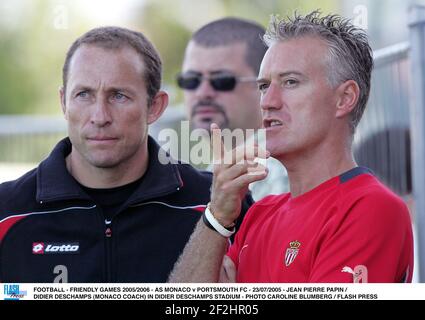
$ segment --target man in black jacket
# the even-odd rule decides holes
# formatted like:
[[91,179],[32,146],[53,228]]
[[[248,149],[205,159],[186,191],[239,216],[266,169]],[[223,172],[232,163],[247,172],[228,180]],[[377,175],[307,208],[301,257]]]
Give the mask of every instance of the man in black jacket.
[[211,174],[197,171],[188,165],[174,162],[164,164],[160,162],[161,150],[154,140],[148,136],[148,126],[159,118],[168,104],[168,95],[161,89],[161,60],[153,45],[140,33],[118,27],[105,27],[91,30],[75,41],[68,52],[63,69],[63,86],[60,91],[62,108],[68,124],[69,137],[59,142],[49,157],[36,168],[17,180],[0,184],[0,282],[164,282],[193,230],[210,197]]

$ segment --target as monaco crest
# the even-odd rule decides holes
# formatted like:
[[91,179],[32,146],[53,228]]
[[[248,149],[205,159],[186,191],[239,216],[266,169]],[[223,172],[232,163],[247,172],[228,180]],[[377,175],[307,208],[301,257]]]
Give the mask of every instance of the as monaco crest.
[[301,247],[301,243],[296,240],[291,242],[290,241],[289,248],[286,249],[285,260],[285,265],[288,267],[295,259],[298,254],[299,250],[300,245]]

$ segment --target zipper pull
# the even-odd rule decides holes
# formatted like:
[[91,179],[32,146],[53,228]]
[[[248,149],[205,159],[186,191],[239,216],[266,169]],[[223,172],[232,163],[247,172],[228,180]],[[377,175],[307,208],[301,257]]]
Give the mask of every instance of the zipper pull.
[[109,238],[112,236],[112,232],[111,228],[108,227],[105,231],[105,235],[108,239]]
[[106,220],[105,218],[105,224],[107,227],[105,231],[105,235],[108,239],[109,238],[112,236],[112,230],[110,226],[111,225],[111,221],[110,220]]

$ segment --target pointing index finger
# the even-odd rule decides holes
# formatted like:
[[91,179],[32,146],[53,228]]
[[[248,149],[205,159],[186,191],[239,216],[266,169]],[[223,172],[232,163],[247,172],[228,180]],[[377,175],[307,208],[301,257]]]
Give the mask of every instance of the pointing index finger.
[[222,140],[222,135],[221,130],[217,124],[213,122],[210,126],[211,137],[212,141],[213,157],[213,165],[220,164],[223,156],[224,148]]

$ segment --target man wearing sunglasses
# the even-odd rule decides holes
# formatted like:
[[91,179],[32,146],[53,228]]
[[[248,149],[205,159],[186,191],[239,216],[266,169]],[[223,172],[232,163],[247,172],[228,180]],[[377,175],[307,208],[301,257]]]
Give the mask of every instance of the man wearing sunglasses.
[[[258,129],[262,127],[261,110],[259,106],[260,96],[256,83],[261,61],[267,49],[262,39],[265,29],[257,23],[237,18],[223,18],[207,24],[194,33],[187,46],[182,67],[182,71],[177,78],[178,86],[184,90],[184,99],[187,115],[190,120],[192,129],[204,129],[209,131],[211,123],[215,123],[222,129],[236,130]],[[251,191],[254,199],[258,200],[269,194],[279,194],[287,190],[287,176],[284,168],[276,159],[271,159],[267,161],[270,173],[267,180],[251,184]],[[243,131],[247,133],[245,137],[249,139],[249,132]]]
[[[263,60],[257,82],[261,93],[261,107],[263,114],[263,124],[267,131],[267,147],[269,154],[280,160],[287,167],[291,193],[266,197],[251,207],[245,218],[233,244],[229,248],[227,238],[232,232],[226,232],[238,215],[240,197],[249,184],[266,176],[265,170],[254,176],[251,171],[258,169],[252,161],[259,151],[254,148],[248,152],[240,148],[231,151],[232,164],[217,161],[214,165],[214,175],[211,201],[178,262],[169,278],[169,282],[244,282],[252,283],[285,282],[347,283],[384,282],[392,283],[411,282],[413,267],[413,247],[412,226],[408,211],[402,200],[376,179],[369,169],[357,166],[352,153],[353,135],[367,104],[370,88],[373,65],[372,53],[366,33],[338,15],[321,16],[317,10],[305,16],[296,15],[284,20],[272,19],[265,39],[269,48]],[[211,127],[216,160],[228,155],[222,146],[220,129],[214,123]]]

